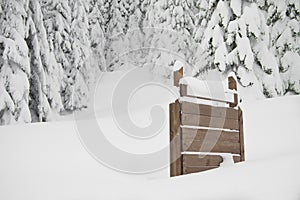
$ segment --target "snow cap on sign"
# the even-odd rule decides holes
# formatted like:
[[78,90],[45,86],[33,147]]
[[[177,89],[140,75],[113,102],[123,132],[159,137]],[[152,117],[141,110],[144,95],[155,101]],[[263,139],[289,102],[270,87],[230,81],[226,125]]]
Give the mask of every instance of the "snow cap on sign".
[[233,77],[237,82],[236,74],[235,73],[231,71],[227,76],[227,78],[229,77]]
[[192,96],[201,97],[212,99],[216,99],[233,102],[234,101],[232,93],[232,91],[227,88],[228,81],[226,79],[222,81],[212,80],[202,80],[192,77],[185,77],[181,79],[180,80],[180,84],[188,85],[187,86],[187,94]]
[[184,63],[178,60],[177,59],[173,66],[173,71],[177,71],[181,69],[183,66],[184,68]]

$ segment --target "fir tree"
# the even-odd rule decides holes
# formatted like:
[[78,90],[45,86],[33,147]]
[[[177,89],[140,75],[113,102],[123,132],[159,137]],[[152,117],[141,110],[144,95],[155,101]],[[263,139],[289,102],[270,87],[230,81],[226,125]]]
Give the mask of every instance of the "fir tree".
[[62,101],[60,95],[60,87],[62,80],[62,71],[59,67],[54,56],[54,53],[50,51],[50,49],[47,38],[47,34],[43,22],[43,16],[40,5],[38,1],[30,0],[29,4],[28,19],[28,36],[26,40],[28,46],[30,50],[31,69],[30,86],[30,108],[32,111],[33,117],[36,116],[36,120],[43,121],[47,121],[51,120],[52,110],[55,112],[60,112],[63,108]]
[[1,3],[0,24],[1,22],[0,33],[0,82],[1,86],[0,88],[1,92],[0,97],[0,112],[1,124],[7,124],[17,122],[21,123],[26,122],[31,122],[31,116],[28,104],[29,102],[29,78],[31,71],[29,58],[28,56],[29,50],[25,40],[27,36],[27,16],[28,2],[26,1],[5,0]]
[[93,66],[97,66],[101,71],[105,71],[106,69],[106,64],[104,51],[106,39],[105,36],[105,30],[104,21],[105,23],[104,17],[101,11],[101,7],[103,3],[100,1],[95,0],[91,0],[89,3],[89,7],[87,12],[88,16],[89,30],[90,44],[92,52],[92,56],[91,63],[89,63]]

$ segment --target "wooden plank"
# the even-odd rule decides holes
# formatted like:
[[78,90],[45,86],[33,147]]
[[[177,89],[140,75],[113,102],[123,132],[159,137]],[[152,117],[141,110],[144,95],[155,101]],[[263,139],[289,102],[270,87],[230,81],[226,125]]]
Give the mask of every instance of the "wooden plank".
[[175,176],[182,175],[182,157],[181,152],[182,146],[180,128],[180,104],[178,100],[176,102],[169,105],[170,123],[170,175],[171,177]]
[[226,118],[231,119],[238,120],[238,110],[231,108],[219,107],[207,105],[199,104],[188,102],[181,102],[181,105],[182,113],[191,114],[200,114],[203,116],[209,116],[213,117]]
[[185,167],[183,170],[183,174],[188,174],[201,172],[209,170],[218,168],[218,166],[209,166],[211,167],[205,166],[201,166],[203,167]]
[[183,76],[183,67],[177,71],[174,72],[174,86],[179,87],[180,80]]
[[[206,137],[207,140],[211,140],[218,139],[218,142],[228,142],[239,143],[239,132],[235,132],[216,130],[199,129],[187,128],[181,128],[182,138],[182,140],[186,141],[197,140],[203,141]],[[211,137],[208,137],[208,133],[209,135]]]
[[243,121],[243,113],[240,107],[239,108],[239,125],[240,141],[240,147],[241,161],[245,161],[245,155],[244,140],[244,136]]
[[240,143],[234,142],[236,143],[230,142],[224,142],[204,140],[205,141],[197,140],[183,140],[182,142],[183,144],[182,149],[183,151],[200,152],[206,152],[225,153],[240,154],[241,150],[240,147]]
[[181,124],[183,125],[194,126],[198,126],[214,128],[227,129],[235,130],[239,130],[239,121],[237,120],[223,118],[211,117],[198,115],[188,114],[182,113],[181,118]]
[[221,166],[219,165],[223,162],[223,158],[221,156],[217,155],[206,155],[199,157],[199,155],[183,155],[183,166],[185,167],[189,167],[206,166]]

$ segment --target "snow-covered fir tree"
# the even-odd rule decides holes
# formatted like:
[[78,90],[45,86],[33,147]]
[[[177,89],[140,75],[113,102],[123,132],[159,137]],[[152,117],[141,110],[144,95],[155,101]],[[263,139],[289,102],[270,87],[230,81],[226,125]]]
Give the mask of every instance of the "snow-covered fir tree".
[[90,43],[89,20],[86,12],[90,9],[89,8],[86,1],[77,0],[75,1],[42,1],[42,8],[44,16],[44,22],[48,36],[50,48],[54,53],[58,65],[63,71],[63,80],[61,83],[61,96],[63,104],[63,108],[66,110],[74,110],[86,107],[88,103],[88,87],[94,79],[93,75],[97,74],[95,68],[98,69],[98,65],[92,67],[90,63],[93,59]]
[[[134,11],[135,7],[134,4],[134,0],[112,0],[109,4],[109,9],[105,9],[107,13],[105,15],[107,38],[105,48],[105,54],[107,69],[109,71],[113,71],[123,66],[124,62],[120,61],[120,57],[123,53],[128,51],[128,41],[126,37],[126,34],[129,28],[129,21],[130,17]],[[103,5],[107,6],[108,2]]]
[[32,117],[39,121],[47,121],[51,120],[52,111],[55,112],[60,112],[63,108],[62,102],[60,94],[60,87],[62,80],[62,71],[59,67],[57,63],[53,52],[51,51],[48,43],[46,30],[43,23],[43,16],[39,2],[34,0],[30,0],[29,4],[28,17],[28,36],[26,40],[30,52],[29,52],[31,64],[30,91],[30,106]]
[[73,89],[72,84],[72,80],[76,74],[76,73],[71,65],[72,59],[72,49],[71,26],[71,22],[72,18],[71,13],[71,8],[68,1],[42,1],[41,2],[42,11],[44,16],[44,24],[46,29],[48,42],[50,47],[51,52],[53,52],[55,56],[55,59],[58,64],[58,66],[63,72],[60,91],[61,91],[61,96],[64,109],[72,109],[73,107],[70,101],[73,102],[70,98],[72,94]]
[[174,64],[176,60],[183,60],[192,63],[194,58],[195,46],[193,36],[193,32],[195,28],[194,23],[194,13],[196,9],[195,2],[187,0],[186,1],[168,0],[163,1],[155,0],[150,2],[148,8],[148,12],[146,13],[144,25],[149,28],[146,34],[146,46],[154,49],[150,53],[148,60],[153,64],[153,71],[158,74],[162,74],[166,76],[170,75],[170,71],[166,70],[166,69]]
[[29,50],[25,40],[28,34],[27,19],[28,1],[26,0],[19,1],[13,0],[4,0],[1,2],[0,27],[0,91],[0,124],[8,124],[16,122],[31,122],[31,116],[29,108],[29,79],[31,72],[29,55]]
[[90,44],[92,52],[92,56],[91,63],[92,66],[98,66],[98,69],[105,71],[106,69],[105,52],[104,54],[105,40],[106,42],[105,35],[105,24],[104,26],[105,20],[103,14],[101,10],[101,6],[103,5],[103,1],[94,0],[90,0],[87,13],[88,15],[89,30],[90,40]]
[[290,92],[298,94],[300,93],[300,84],[299,80],[300,72],[300,23],[299,25],[300,17],[300,2],[292,0],[282,1],[270,1],[262,2],[258,5],[267,13],[267,22],[270,27],[270,40],[271,50],[274,55],[279,66],[279,69],[282,80],[283,80],[285,93]]
[[[258,81],[260,83],[261,91],[268,97],[273,97],[278,95],[282,95],[285,91],[284,82],[289,82],[289,80],[284,81],[280,61],[277,53],[273,50],[278,48],[269,36],[273,34],[273,30],[270,27],[270,23],[274,23],[274,16],[285,16],[285,14],[272,13],[271,7],[262,3],[267,1],[263,1],[255,2],[251,1],[231,0],[224,1],[206,1],[202,6],[206,6],[210,9],[213,9],[210,19],[207,23],[205,22],[199,27],[201,31],[197,31],[196,38],[200,43],[199,47],[196,66],[199,72],[210,69],[217,68],[222,72],[231,71],[235,72],[241,85],[245,87],[250,87]],[[294,32],[294,38],[290,32],[287,38],[296,41],[297,33]],[[293,8],[298,7],[289,0],[282,4],[287,4]],[[291,88],[291,84],[287,83],[285,85]],[[200,15],[206,10],[202,8]],[[284,8],[284,13],[289,13]],[[297,81],[292,81],[295,86]],[[202,35],[197,33],[204,31]],[[268,7],[267,12],[263,9]],[[297,14],[297,11],[292,12]],[[265,17],[271,15],[267,18]]]
[[71,49],[70,56],[70,62],[66,69],[65,67],[66,73],[65,81],[66,87],[64,93],[64,99],[65,109],[70,110],[80,109],[86,107],[88,103],[88,87],[93,81],[93,74],[94,76],[93,68],[89,62],[91,61],[92,57],[90,46],[88,23],[88,17],[86,11],[86,1],[78,0],[74,0],[69,3],[71,13],[70,41]]
[[57,113],[85,108],[88,104],[89,92],[100,70],[111,71],[123,69],[129,66],[143,66],[150,63],[154,74],[169,78],[173,70],[168,69],[178,60],[184,61],[194,76],[198,77],[210,70],[217,69],[222,76],[231,72],[235,73],[241,87],[256,88],[267,97],[274,97],[280,95],[300,93],[300,4],[299,0],[188,0],[74,0],[2,0],[0,8],[0,124],[21,123],[35,121],[50,121]]

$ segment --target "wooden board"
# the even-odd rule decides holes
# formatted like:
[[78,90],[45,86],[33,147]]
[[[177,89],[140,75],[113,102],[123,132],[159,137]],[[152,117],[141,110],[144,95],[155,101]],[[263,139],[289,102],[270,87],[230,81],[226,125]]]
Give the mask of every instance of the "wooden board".
[[[212,169],[218,168],[220,166],[223,161],[223,160],[222,156],[216,155],[207,155],[203,157],[199,157],[199,155],[183,155],[183,174],[186,174],[199,172],[206,171]],[[233,156],[234,162],[236,163],[241,162],[240,159],[242,157],[238,156]]]
[[212,139],[212,140],[217,138],[218,140],[218,142],[228,142],[239,143],[240,139],[239,138],[240,135],[239,132],[224,131],[218,130],[197,129],[188,128],[181,128],[182,138],[182,140],[190,140],[188,141],[194,140],[198,140],[202,141],[206,138],[208,139]]
[[207,155],[203,157],[199,157],[199,155],[183,155],[183,173],[186,174],[200,172],[212,169],[218,168],[223,161],[223,159],[221,156],[213,155]]
[[231,108],[219,107],[207,105],[193,103],[187,102],[181,102],[181,105],[182,113],[190,114],[194,114],[198,115],[215,117],[232,119],[237,120],[238,120],[238,110]]
[[178,99],[176,102],[169,105],[170,125],[170,173],[171,177],[175,176],[182,175],[182,158],[181,154],[182,150],[181,146],[182,144],[181,138],[180,123],[180,105]]
[[183,165],[184,167],[191,166],[189,167],[210,166],[221,166],[219,165],[223,162],[223,158],[221,156],[217,155],[206,155],[202,156],[196,155],[183,155]]
[[189,114],[182,113],[181,118],[181,123],[182,125],[195,126],[199,126],[213,128],[228,129],[235,130],[239,130],[239,122],[238,120],[222,118],[212,117],[204,116]]
[[209,141],[203,140],[205,141],[197,140],[183,140],[182,143],[182,149],[183,151],[198,152],[208,152],[221,153],[225,153],[240,154],[241,150],[240,149],[240,143],[226,142],[213,141]]

